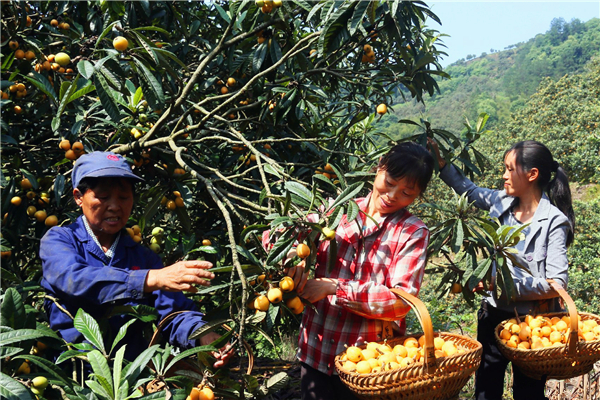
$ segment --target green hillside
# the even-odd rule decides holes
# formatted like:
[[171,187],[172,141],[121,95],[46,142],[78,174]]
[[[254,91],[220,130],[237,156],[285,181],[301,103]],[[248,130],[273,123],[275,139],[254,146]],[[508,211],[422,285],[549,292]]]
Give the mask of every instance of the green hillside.
[[508,122],[511,114],[521,108],[535,91],[544,78],[559,79],[566,74],[577,74],[582,72],[585,64],[595,55],[600,54],[600,19],[594,18],[584,23],[577,19],[567,22],[562,19],[554,19],[550,28],[545,34],[540,34],[526,42],[510,46],[506,49],[488,54],[484,53],[477,57],[471,55],[454,63],[445,69],[452,79],[439,79],[440,93],[435,95],[424,104],[413,101],[405,102],[400,95],[395,100],[392,113],[381,121],[382,129],[393,138],[401,137],[411,131],[413,127],[395,123],[400,119],[428,119],[436,127],[458,132],[462,130],[465,117],[474,120],[481,111],[490,114],[488,125],[492,130]]

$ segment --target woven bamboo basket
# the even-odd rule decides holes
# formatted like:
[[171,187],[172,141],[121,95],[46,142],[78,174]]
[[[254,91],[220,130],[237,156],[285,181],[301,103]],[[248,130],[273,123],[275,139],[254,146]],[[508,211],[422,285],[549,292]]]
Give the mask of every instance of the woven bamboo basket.
[[570,332],[566,344],[561,346],[537,349],[519,349],[511,348],[503,344],[499,336],[499,332],[507,321],[504,321],[496,327],[495,334],[498,346],[502,354],[521,370],[524,374],[534,379],[567,379],[582,375],[590,371],[593,367],[594,363],[600,360],[600,340],[590,341],[579,340],[577,314],[584,320],[596,320],[600,325],[600,316],[588,313],[577,313],[576,306],[571,298],[562,286],[551,280],[547,281],[566,303],[568,312],[540,314],[547,318],[569,316],[571,321]]
[[[349,371],[343,368],[342,354],[335,357],[335,366],[340,378],[358,398],[366,399],[398,400],[402,399],[419,400],[443,400],[457,398],[462,388],[467,382],[472,373],[479,367],[482,349],[481,343],[462,335],[447,333],[435,333],[445,340],[452,340],[459,346],[465,349],[464,353],[448,357],[435,358],[434,335],[430,315],[422,302],[415,297],[400,289],[391,289],[395,294],[409,304],[416,313],[425,334],[424,361],[412,364],[408,367],[374,373],[364,374]],[[406,338],[411,337],[417,338],[423,334],[415,334],[399,338],[393,338],[386,341],[391,347],[403,343]]]

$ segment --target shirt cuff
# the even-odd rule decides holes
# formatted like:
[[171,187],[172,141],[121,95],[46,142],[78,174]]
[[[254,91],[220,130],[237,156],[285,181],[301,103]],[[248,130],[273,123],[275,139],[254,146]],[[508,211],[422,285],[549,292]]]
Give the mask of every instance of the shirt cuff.
[[145,296],[144,289],[146,278],[150,270],[134,270],[129,272],[129,278],[127,282],[127,297],[134,299],[140,299]]

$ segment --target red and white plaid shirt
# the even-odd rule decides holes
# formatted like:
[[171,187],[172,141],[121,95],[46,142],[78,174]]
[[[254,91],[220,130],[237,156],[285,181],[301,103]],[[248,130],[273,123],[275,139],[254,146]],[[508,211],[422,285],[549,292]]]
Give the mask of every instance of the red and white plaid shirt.
[[301,362],[330,375],[334,372],[334,357],[345,350],[345,345],[349,346],[369,341],[381,341],[382,320],[397,321],[403,335],[405,326],[404,317],[411,308],[388,289],[400,288],[416,296],[420,288],[426,263],[426,251],[429,239],[429,231],[423,222],[404,209],[393,214],[381,217],[376,224],[369,225],[361,239],[360,231],[365,224],[365,213],[370,196],[355,200],[362,211],[354,221],[349,223],[344,216],[336,231],[336,241],[338,245],[337,262],[331,273],[327,274],[327,265],[329,241],[322,241],[319,245],[315,273],[315,277],[330,277],[338,280],[336,295],[330,295],[314,304],[316,311],[307,306],[302,320],[297,357]]

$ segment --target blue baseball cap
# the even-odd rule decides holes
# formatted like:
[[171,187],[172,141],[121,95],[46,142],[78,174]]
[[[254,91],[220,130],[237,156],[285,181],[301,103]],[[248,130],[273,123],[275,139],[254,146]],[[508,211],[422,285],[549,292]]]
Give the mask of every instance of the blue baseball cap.
[[123,156],[112,152],[96,151],[94,152],[85,154],[80,156],[76,161],[71,175],[72,179],[73,188],[77,188],[82,179],[89,177],[111,177],[132,179],[136,181],[144,181],[144,179],[138,176],[133,173],[129,164]]

